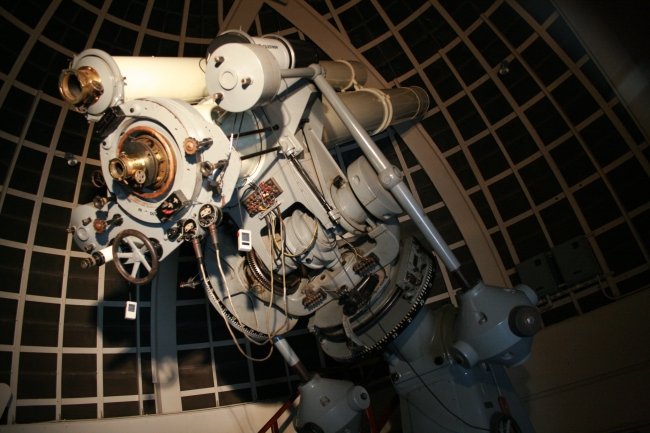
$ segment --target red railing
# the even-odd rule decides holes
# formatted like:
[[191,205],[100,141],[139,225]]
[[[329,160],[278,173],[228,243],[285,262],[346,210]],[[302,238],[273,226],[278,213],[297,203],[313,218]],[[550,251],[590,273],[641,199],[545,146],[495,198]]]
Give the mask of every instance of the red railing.
[[272,433],[279,433],[279,429],[277,421],[282,415],[292,404],[295,400],[300,394],[300,391],[296,391],[296,393],[280,408],[264,426],[260,429],[258,433],[266,433],[270,428]]

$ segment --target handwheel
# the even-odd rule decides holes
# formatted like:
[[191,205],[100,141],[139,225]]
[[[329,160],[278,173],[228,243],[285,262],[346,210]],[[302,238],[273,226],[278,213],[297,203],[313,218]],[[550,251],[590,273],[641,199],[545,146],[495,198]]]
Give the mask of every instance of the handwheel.
[[[114,239],[113,250],[114,263],[119,273],[128,281],[134,284],[145,284],[153,280],[158,271],[159,265],[159,258],[162,254],[162,248],[156,240],[147,238],[144,234],[136,230],[129,229],[121,231]],[[137,276],[141,264],[148,273],[146,276],[139,278]],[[138,247],[132,238],[136,238],[143,246]],[[132,264],[130,272],[125,267]]]

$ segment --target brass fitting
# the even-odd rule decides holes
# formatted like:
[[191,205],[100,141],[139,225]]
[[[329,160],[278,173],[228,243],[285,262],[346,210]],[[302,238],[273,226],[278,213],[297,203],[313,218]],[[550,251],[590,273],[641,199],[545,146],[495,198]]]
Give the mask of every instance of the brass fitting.
[[129,180],[133,179],[137,184],[142,185],[146,180],[146,173],[148,162],[146,157],[140,154],[128,154],[122,153],[118,158],[114,158],[109,163],[109,171],[111,175],[115,180],[126,183]]
[[76,110],[83,113],[93,104],[100,98],[104,90],[99,74],[92,68],[88,66],[83,66],[77,69],[67,69],[63,70],[59,78],[59,89],[63,99],[67,102],[74,106]]
[[111,177],[128,189],[128,194],[133,194],[144,199],[154,199],[166,193],[175,179],[176,163],[173,150],[167,139],[159,132],[149,126],[138,126],[130,129],[123,134],[117,149],[117,157],[110,160],[108,168]]

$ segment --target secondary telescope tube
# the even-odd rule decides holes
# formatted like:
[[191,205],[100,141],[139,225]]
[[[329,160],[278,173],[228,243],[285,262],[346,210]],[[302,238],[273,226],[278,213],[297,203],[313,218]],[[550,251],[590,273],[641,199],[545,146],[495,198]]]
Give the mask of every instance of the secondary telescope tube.
[[294,69],[289,71],[280,71],[283,78],[287,72],[287,76],[311,78],[320,91],[324,95],[350,132],[377,173],[383,187],[390,190],[400,205],[413,220],[424,235],[431,246],[441,259],[449,271],[457,275],[465,290],[471,286],[460,272],[460,263],[417,201],[404,183],[402,173],[392,165],[367,133],[322,74],[322,68],[316,63],[307,68]]

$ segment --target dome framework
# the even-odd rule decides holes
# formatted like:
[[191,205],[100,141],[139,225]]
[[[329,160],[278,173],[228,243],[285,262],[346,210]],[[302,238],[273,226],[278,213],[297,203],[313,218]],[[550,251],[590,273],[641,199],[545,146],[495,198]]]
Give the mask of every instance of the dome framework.
[[[65,231],[72,209],[102,193],[90,184],[90,174],[99,167],[98,140],[83,117],[69,109],[58,95],[57,77],[76,52],[95,47],[114,55],[201,57],[218,31],[240,27],[252,35],[271,33],[315,42],[323,58],[358,60],[369,66],[369,86],[421,86],[431,95],[431,108],[417,125],[396,127],[374,138],[393,164],[403,169],[410,187],[469,275],[496,284],[515,285],[520,279],[515,266],[578,236],[586,236],[602,271],[604,291],[596,283],[554,296],[542,316],[547,326],[593,310],[650,284],[650,165],[646,125],[639,125],[594,59],[553,4],[545,1],[304,0],[289,2],[250,0],[156,0],[121,2],[114,0],[26,0],[19,2],[3,1],[0,7],[0,43],[4,59],[0,66],[0,223],[0,274],[5,282],[0,289],[0,382],[9,383],[16,399],[2,421],[12,423],[134,415],[161,412],[152,378],[151,288],[128,286],[110,266],[82,271],[79,264],[86,253],[79,251]],[[242,363],[222,324],[201,293],[178,288],[176,307],[176,341],[183,411],[289,395],[292,379],[279,356],[263,366]],[[289,341],[306,351],[300,355],[312,370],[331,365],[304,326],[290,334]],[[454,282],[447,272],[439,272],[428,303],[455,303]],[[332,150],[343,168],[361,155],[355,143]],[[184,281],[196,274],[191,251],[181,256],[177,280]],[[122,317],[124,302],[131,299],[139,301],[138,321],[125,323]],[[401,216],[403,232],[415,231],[407,216]],[[69,167],[64,154],[71,153],[80,163]],[[246,350],[255,356],[257,348],[245,343]],[[508,74],[500,74],[504,60],[508,63]]]

